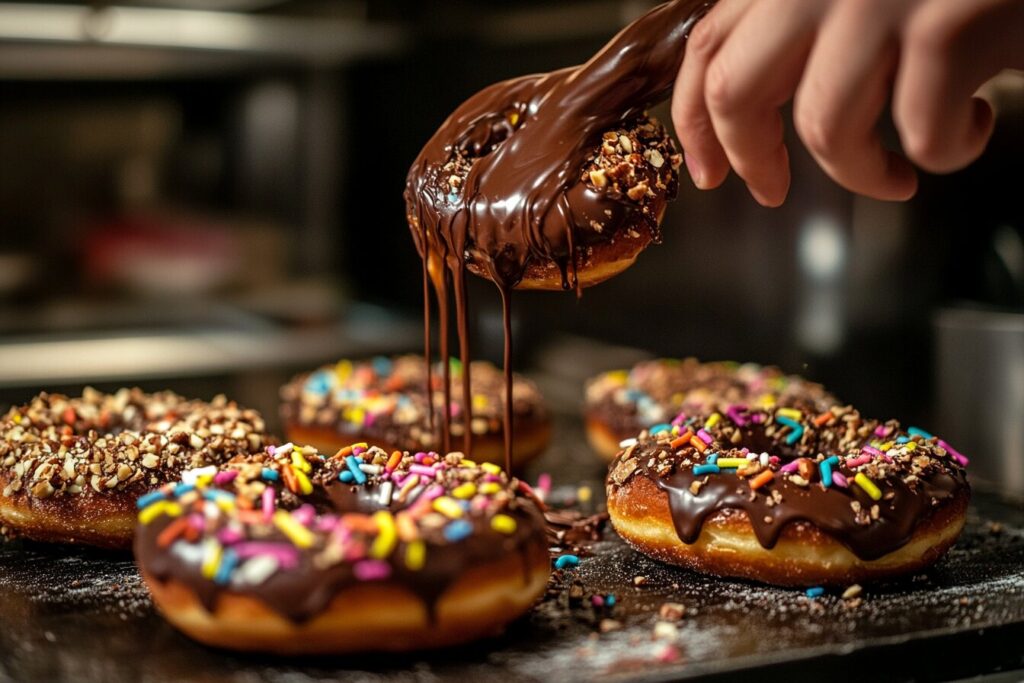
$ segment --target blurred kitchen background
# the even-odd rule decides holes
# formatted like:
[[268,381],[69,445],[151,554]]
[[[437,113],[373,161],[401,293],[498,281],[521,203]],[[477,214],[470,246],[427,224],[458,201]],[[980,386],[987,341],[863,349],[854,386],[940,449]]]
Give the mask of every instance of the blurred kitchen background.
[[[222,391],[276,419],[277,387],[293,373],[336,358],[421,348],[420,265],[406,227],[401,194],[406,170],[423,142],[459,102],[493,80],[582,62],[619,28],[652,4],[633,0],[520,1],[138,0],[121,4],[0,3],[0,409],[42,390],[77,392],[87,383],[108,390],[127,383],[207,397]],[[821,173],[793,138],[794,187],[783,209],[760,209],[734,178],[716,192],[697,192],[684,178],[679,199],[667,212],[664,245],[647,250],[633,270],[583,295],[524,294],[514,297],[516,366],[537,376],[561,412],[576,411],[587,375],[651,354],[759,361],[808,375],[872,415],[891,416],[940,432],[979,462],[975,474],[1024,493],[1024,76],[1007,72],[989,88],[1000,109],[996,133],[985,157],[965,171],[943,177],[923,177],[919,196],[904,205],[851,197]],[[477,280],[472,289],[474,354],[499,361],[501,352],[500,307],[493,286]]]

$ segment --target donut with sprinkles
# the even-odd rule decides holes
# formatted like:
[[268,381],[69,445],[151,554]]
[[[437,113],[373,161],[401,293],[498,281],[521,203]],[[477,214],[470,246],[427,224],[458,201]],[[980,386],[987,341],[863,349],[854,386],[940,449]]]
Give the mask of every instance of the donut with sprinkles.
[[585,418],[588,441],[594,450],[606,460],[612,460],[619,451],[618,443],[669,419],[682,411],[693,414],[727,410],[733,404],[743,404],[765,408],[775,406],[821,411],[840,403],[820,385],[794,375],[785,375],[779,368],[751,363],[717,362],[701,362],[694,358],[659,358],[638,363],[629,370],[615,370],[602,373],[587,382],[585,397]]
[[[288,439],[297,443],[308,443],[327,453],[332,453],[350,443],[364,441],[387,450],[441,450],[445,400],[443,366],[437,363],[431,367],[431,399],[427,391],[427,365],[421,356],[405,355],[392,358],[378,357],[363,361],[344,360],[298,376],[281,389],[281,413]],[[471,367],[473,455],[477,461],[504,463],[503,427],[504,419],[504,381],[501,371],[488,362],[473,362]],[[519,468],[544,451],[550,441],[551,422],[540,392],[531,381],[514,374],[513,389],[513,411],[514,437],[512,456],[513,467]],[[461,388],[461,364],[453,358],[450,363],[452,389],[449,393],[451,444],[459,443],[466,427]]]
[[171,623],[196,640],[219,647],[287,654],[414,650],[452,645],[500,632],[505,625],[528,610],[545,589],[550,571],[543,516],[529,486],[509,477],[495,464],[470,462],[459,453],[389,452],[362,443],[348,446],[328,458],[310,447],[286,445],[267,449],[260,457],[186,472],[179,483],[167,485],[139,499],[135,557],[156,604]]
[[259,452],[275,441],[267,435],[263,417],[220,396],[209,402],[187,399],[169,391],[147,394],[136,388],[105,394],[87,387],[81,397],[42,393],[24,405],[12,407],[0,421],[0,524],[8,534],[39,540],[117,548],[130,548],[135,525],[135,500],[141,495],[179,477],[185,469],[224,463],[236,457]]
[[680,415],[623,443],[607,475],[608,511],[616,531],[634,548],[659,560],[720,576],[735,577],[780,585],[840,585],[907,574],[929,567],[953,545],[963,526],[971,491],[966,478],[967,458],[943,440],[915,427],[903,430],[897,422],[866,419],[851,407],[834,406],[818,414],[791,408],[751,409],[739,405],[705,416]]

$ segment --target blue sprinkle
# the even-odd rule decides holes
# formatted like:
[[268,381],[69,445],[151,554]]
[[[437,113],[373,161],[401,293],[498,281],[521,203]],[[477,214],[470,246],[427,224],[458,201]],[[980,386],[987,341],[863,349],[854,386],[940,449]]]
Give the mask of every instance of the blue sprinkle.
[[910,438],[907,436],[899,436],[896,440],[896,442],[901,444],[906,443],[910,441]]
[[563,569],[577,567],[579,564],[579,559],[576,555],[566,554],[567,555],[562,555],[555,560],[555,567],[558,569]]
[[707,464],[703,465],[698,465],[693,468],[693,474],[696,476],[700,476],[706,474],[715,474],[720,473],[720,469],[717,465],[713,464]]
[[640,400],[647,396],[644,392],[635,389],[631,389],[626,391],[626,396],[627,400],[635,402]]
[[306,392],[318,395],[325,395],[330,392],[331,386],[331,377],[329,373],[325,372],[318,372],[311,375],[307,380],[304,387]]
[[448,201],[451,203],[456,203],[458,199],[458,195],[455,193],[450,193],[448,196]]
[[191,484],[178,483],[175,487],[173,492],[176,497],[179,497],[193,490],[197,487]]
[[672,425],[665,423],[661,423],[650,428],[649,432],[652,436],[672,429]]
[[919,436],[925,439],[933,438],[933,435],[922,429],[915,427],[908,427],[907,433],[912,436]]
[[824,594],[825,590],[823,587],[812,587],[805,590],[805,595],[809,598],[815,598],[819,597]]
[[223,551],[220,565],[217,570],[214,576],[214,582],[218,585],[226,585],[230,578],[231,574],[238,563],[238,557],[236,552],[229,548]]
[[445,539],[451,542],[458,542],[473,534],[473,527],[471,523],[463,519],[451,521],[445,528],[443,532]]
[[832,456],[822,461],[819,465],[822,485],[826,488],[832,487],[832,468],[839,464],[839,458],[836,456]]
[[266,480],[272,481],[276,481],[280,478],[278,472],[270,468],[263,468],[261,474],[262,478]]
[[354,478],[355,482],[360,485],[365,484],[367,480],[367,478],[360,468],[361,460],[355,456],[349,454],[345,459],[347,465]]
[[392,372],[393,366],[392,362],[389,358],[382,356],[377,356],[372,359],[372,366],[375,373],[379,376],[384,377],[389,376]]
[[340,473],[339,478],[341,482],[346,483],[351,483],[355,480],[351,471],[345,470]]
[[717,452],[715,453],[710,453],[706,458],[706,464],[716,464],[719,456]]
[[235,495],[227,491],[216,489],[206,489],[203,493],[203,497],[208,500],[215,501],[219,499],[232,501],[235,499]]
[[608,607],[613,607],[616,603],[616,598],[614,594],[608,594],[605,599],[605,605]]
[[147,507],[151,504],[166,498],[165,494],[161,491],[157,490],[146,494],[137,499],[137,508],[140,509]]
[[791,427],[792,430],[786,438],[786,442],[788,445],[792,445],[800,439],[804,432],[804,427],[796,421],[784,416],[776,416],[776,421],[787,426]]

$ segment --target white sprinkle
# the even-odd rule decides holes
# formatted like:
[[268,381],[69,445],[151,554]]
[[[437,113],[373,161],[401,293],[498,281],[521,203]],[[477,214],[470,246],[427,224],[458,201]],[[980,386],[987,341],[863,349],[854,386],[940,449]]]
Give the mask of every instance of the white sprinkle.
[[261,584],[278,570],[279,564],[276,558],[270,555],[259,555],[244,562],[233,571],[230,581],[232,588],[241,588]]
[[381,485],[379,501],[379,504],[385,506],[389,505],[391,501],[393,489],[393,483],[390,481],[386,481]]
[[217,470],[217,466],[208,466],[184,471],[181,476],[182,483],[189,485],[195,485],[199,478],[205,476],[211,476],[216,474]]
[[762,452],[759,457],[759,461],[762,466],[768,466],[769,462],[769,454],[766,452]]
[[286,454],[290,452],[294,449],[294,444],[290,442],[283,445],[279,446],[274,449],[274,455]]
[[171,555],[175,556],[186,565],[198,565],[202,563],[205,551],[203,546],[179,540],[173,543],[170,549]]
[[619,448],[625,449],[635,445],[639,441],[635,438],[627,438],[629,439],[622,440],[619,444]]
[[363,463],[359,465],[360,470],[364,472],[372,475],[376,475],[380,474],[382,470],[381,466]]
[[412,489],[409,493],[406,498],[406,502],[411,504],[425,489],[425,485],[419,485]]

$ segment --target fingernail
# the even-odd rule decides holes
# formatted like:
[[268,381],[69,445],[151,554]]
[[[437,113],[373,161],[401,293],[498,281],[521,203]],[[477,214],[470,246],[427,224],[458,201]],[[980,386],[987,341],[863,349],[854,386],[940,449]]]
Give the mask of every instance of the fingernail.
[[692,181],[698,189],[704,189],[704,182],[703,173],[698,161],[693,157],[684,151],[684,161]]

